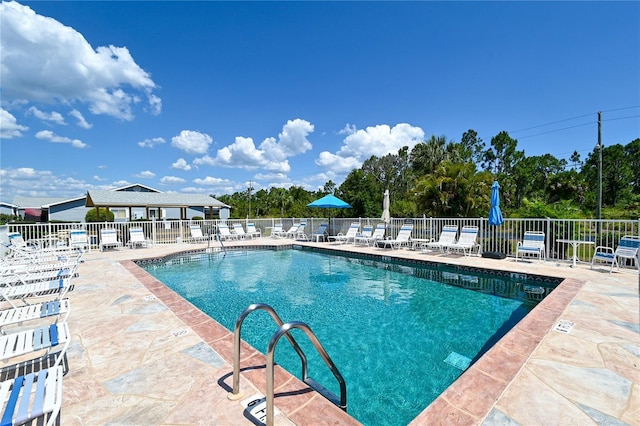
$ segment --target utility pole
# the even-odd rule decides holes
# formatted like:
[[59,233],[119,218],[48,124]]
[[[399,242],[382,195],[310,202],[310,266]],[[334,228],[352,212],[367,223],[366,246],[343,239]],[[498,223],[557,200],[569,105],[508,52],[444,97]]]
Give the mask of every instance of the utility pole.
[[252,183],[250,180],[249,185],[248,192],[249,200],[249,204],[248,202],[249,207],[248,212],[248,219],[252,218],[251,217],[251,197]]
[[602,168],[603,158],[602,149],[603,151],[602,142],[602,113],[598,111],[598,179],[597,216],[598,221],[601,219],[602,205]]

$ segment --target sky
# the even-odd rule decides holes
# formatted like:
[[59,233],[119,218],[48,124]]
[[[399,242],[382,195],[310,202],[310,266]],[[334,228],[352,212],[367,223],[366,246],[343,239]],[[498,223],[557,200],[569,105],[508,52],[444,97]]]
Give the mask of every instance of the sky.
[[0,4],[0,201],[11,203],[15,197],[78,197],[90,190],[116,189],[136,182],[166,192],[224,195],[240,191],[299,186],[314,192],[330,180],[340,186],[349,172],[373,155],[380,157],[437,135],[456,142],[472,128],[487,145],[500,131],[507,131],[527,156],[550,154],[567,160],[575,150],[585,159],[598,143],[597,112],[602,111],[602,145],[627,144],[640,136],[640,2],[299,2],[57,1],[7,2]]

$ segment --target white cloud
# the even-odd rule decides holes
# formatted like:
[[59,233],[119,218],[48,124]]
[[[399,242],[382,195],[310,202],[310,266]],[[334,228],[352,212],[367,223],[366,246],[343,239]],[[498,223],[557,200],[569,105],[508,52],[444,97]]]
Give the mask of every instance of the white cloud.
[[134,175],[134,177],[138,178],[149,179],[155,177],[155,175],[153,172],[149,171],[143,171],[139,173]]
[[193,182],[199,185],[212,186],[223,185],[227,185],[231,183],[229,180],[220,178],[216,178],[208,176],[203,179],[201,178],[194,179]]
[[16,137],[21,137],[23,131],[27,131],[28,127],[18,124],[16,118],[10,113],[6,110],[0,107],[0,138],[9,139]]
[[171,176],[165,176],[160,179],[160,183],[163,184],[169,185],[174,184],[181,184],[185,182],[185,179],[179,177]]
[[405,123],[400,123],[392,128],[388,125],[379,125],[357,130],[356,127],[348,124],[340,133],[347,134],[340,149],[335,154],[323,150],[315,162],[318,166],[337,173],[346,173],[361,166],[364,161],[373,155],[380,157],[391,153],[395,154],[401,148],[407,145],[410,149],[424,139],[424,131],[419,127],[415,127]]
[[252,138],[237,136],[234,143],[218,150],[215,159],[208,156],[193,161],[195,165],[205,164],[237,168],[242,168],[251,170],[260,168],[277,173],[285,173],[290,171],[289,158],[303,153],[313,148],[307,137],[314,130],[314,126],[306,120],[297,119],[287,121],[277,139],[272,137],[266,138],[257,148]]
[[191,170],[192,167],[183,158],[179,158],[178,160],[171,165],[171,168],[180,170],[187,171]]
[[159,144],[163,144],[166,142],[164,138],[160,137],[157,137],[153,138],[148,138],[143,140],[139,142],[138,143],[139,146],[145,148],[152,148],[157,145]]
[[91,186],[82,181],[68,177],[58,177],[48,170],[38,170],[28,167],[23,168],[0,169],[0,180],[2,181],[3,201],[12,200],[15,196],[38,197],[48,197],[55,196],[72,198],[80,196],[86,193],[87,189]]
[[212,138],[207,134],[189,130],[182,130],[179,135],[172,138],[172,146],[189,154],[205,154],[208,150],[209,146],[212,142]]
[[36,133],[35,137],[39,139],[46,140],[55,143],[67,143],[71,144],[74,148],[84,148],[88,146],[88,145],[77,139],[72,139],[56,135],[51,131],[47,130],[43,130]]
[[32,115],[41,120],[55,123],[59,125],[66,125],[64,118],[60,113],[54,111],[50,113],[44,112],[33,106],[27,110],[27,113]]
[[6,101],[23,100],[34,102],[70,104],[75,101],[86,102],[93,114],[104,114],[125,120],[133,119],[132,105],[140,102],[140,95],[146,97],[152,114],[161,111],[161,101],[153,92],[156,86],[149,74],[137,65],[126,47],[102,46],[94,49],[79,32],[51,18],[36,14],[31,8],[13,1],[0,3],[0,26],[2,30],[0,41],[0,59],[2,63],[2,83],[3,97]]
[[89,129],[93,127],[93,125],[88,123],[85,119],[81,112],[75,109],[68,113],[70,115],[77,119],[77,125],[85,129]]

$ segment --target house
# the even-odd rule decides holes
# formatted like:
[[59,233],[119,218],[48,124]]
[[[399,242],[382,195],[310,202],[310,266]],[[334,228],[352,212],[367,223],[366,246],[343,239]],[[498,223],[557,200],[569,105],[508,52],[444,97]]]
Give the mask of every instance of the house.
[[228,218],[231,207],[208,195],[193,194],[165,193],[141,184],[133,184],[107,191],[88,191],[86,195],[73,198],[15,197],[14,204],[19,215],[28,220],[33,220],[41,222],[58,221],[84,222],[86,214],[91,208],[107,208],[114,213],[115,221],[123,222],[138,219],[190,219],[196,216],[207,218]]
[[17,205],[5,202],[0,202],[0,214],[13,216],[17,214],[17,210],[18,206]]

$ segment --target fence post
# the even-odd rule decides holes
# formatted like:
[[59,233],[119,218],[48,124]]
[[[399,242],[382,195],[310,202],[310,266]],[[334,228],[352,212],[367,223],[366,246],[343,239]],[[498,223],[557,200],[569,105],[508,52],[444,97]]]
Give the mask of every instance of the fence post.
[[549,252],[550,244],[549,244],[551,237],[551,220],[548,216],[546,222],[547,223],[546,230],[546,237],[547,241],[545,243],[545,258],[549,260]]

